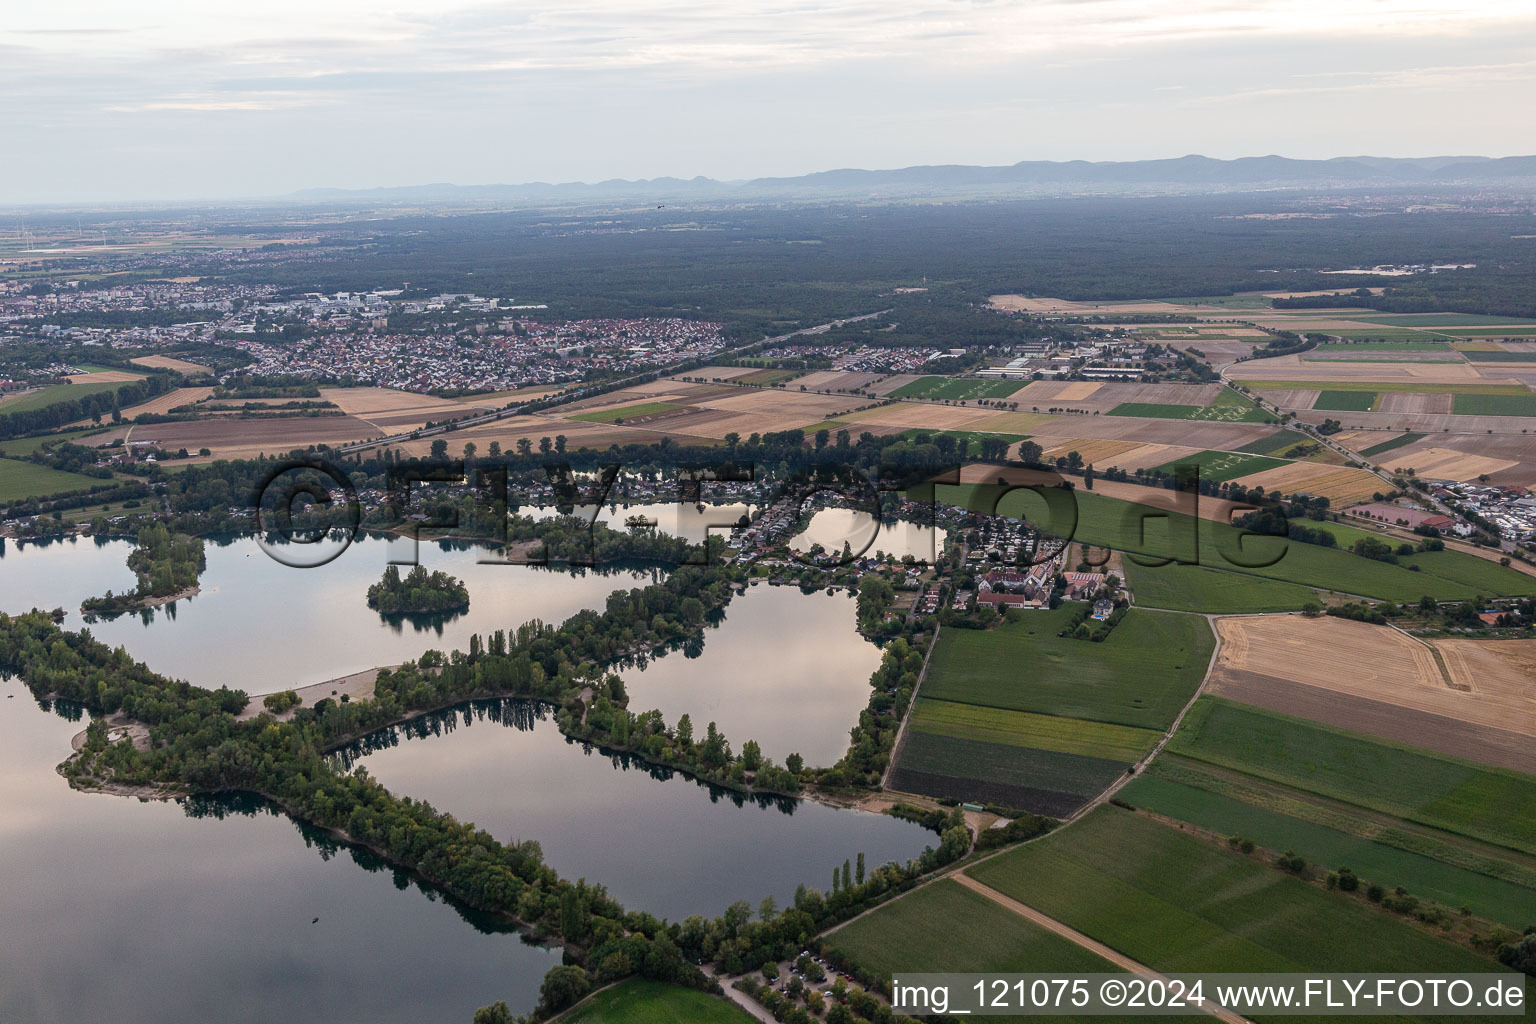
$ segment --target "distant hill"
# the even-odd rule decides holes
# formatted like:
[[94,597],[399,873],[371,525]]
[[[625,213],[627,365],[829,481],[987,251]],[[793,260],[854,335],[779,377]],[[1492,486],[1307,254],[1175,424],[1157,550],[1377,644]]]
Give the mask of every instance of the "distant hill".
[[311,188],[284,197],[303,202],[378,202],[395,203],[543,201],[630,197],[652,199],[756,199],[774,196],[834,197],[915,195],[948,193],[1057,194],[1078,192],[1221,191],[1263,187],[1480,184],[1503,179],[1532,183],[1536,176],[1536,156],[1493,158],[1477,156],[1444,156],[1417,158],[1345,157],[1307,161],[1273,155],[1223,160],[1193,155],[1172,159],[1133,161],[1024,161],[1007,166],[928,165],[886,170],[836,169],[795,176],[723,181],[703,177],[559,183],[461,186],[447,183],[370,189]]

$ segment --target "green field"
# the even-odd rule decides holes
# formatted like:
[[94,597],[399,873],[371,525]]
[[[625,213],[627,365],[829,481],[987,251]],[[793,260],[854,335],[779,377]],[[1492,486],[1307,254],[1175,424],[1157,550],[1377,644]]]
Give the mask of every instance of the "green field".
[[908,721],[908,728],[935,734],[1103,758],[1125,762],[1135,762],[1152,749],[1162,734],[1151,730],[1049,715],[1035,714],[919,697]]
[[1536,416],[1536,395],[1527,393],[1519,395],[1455,394],[1452,413],[1466,415],[1518,416]]
[[[1325,386],[1331,391],[1422,393],[1468,395],[1488,395],[1531,396],[1531,390],[1522,385],[1512,384],[1452,384],[1428,382],[1340,381],[1328,381]],[[1285,380],[1242,380],[1235,383],[1255,390],[1310,390],[1320,387],[1319,381]]]
[[54,385],[14,397],[0,399],[0,415],[40,409],[53,404],[105,392],[113,392],[122,387],[125,382],[92,382],[88,383],[70,383]]
[[1126,773],[1126,762],[1005,743],[996,743],[913,729],[905,736],[889,781],[890,788],[900,792],[916,792],[942,798],[994,804],[1057,817],[1068,815]]
[[1282,466],[1288,464],[1283,460],[1250,453],[1213,450],[1207,450],[1188,456],[1184,456],[1154,468],[1153,472],[1159,471],[1175,476],[1176,467],[1193,464],[1200,466],[1200,478],[1220,482]]
[[1178,754],[1326,797],[1351,803],[1410,821],[1522,851],[1536,850],[1536,778],[1512,771],[1486,767],[1215,698],[1203,697],[1185,718],[1167,749]]
[[[1353,354],[1369,354],[1373,352],[1417,351],[1453,352],[1448,342],[1434,341],[1400,341],[1402,342],[1325,344],[1309,351],[1314,354],[1345,352]],[[1365,320],[1360,322],[1372,323],[1376,321]]]
[[951,629],[942,633],[921,692],[927,697],[978,705],[1070,717],[1162,731],[1168,727],[1203,678],[1214,643],[1208,623],[1198,617],[1133,608],[1102,643],[1056,636],[1074,612],[1068,605],[1058,609],[1010,614],[1010,620],[990,631]]
[[1155,771],[1133,781],[1118,794],[1133,805],[1222,834],[1250,838],[1262,847],[1278,852],[1292,849],[1315,867],[1333,869],[1348,867],[1364,879],[1391,888],[1401,886],[1417,896],[1431,899],[1453,910],[1466,906],[1474,914],[1518,929],[1536,922],[1536,890],[1455,866],[1427,856],[1319,824],[1201,788],[1160,777]]
[[31,497],[40,498],[56,494],[71,493],[86,490],[92,487],[111,482],[81,474],[65,472],[27,462],[10,459],[0,458],[0,502],[13,502]]
[[725,999],[702,992],[638,978],[632,978],[595,994],[561,1018],[564,1024],[674,1024],[685,1021],[701,1024],[755,1024],[755,1019],[743,1009]]
[[1313,887],[1281,871],[1133,813],[1106,804],[1076,824],[968,869],[972,877],[1158,970],[1226,972],[1383,971],[1492,971],[1494,962],[1384,914],[1358,900]]
[[45,447],[64,442],[76,441],[80,438],[104,432],[104,428],[92,427],[71,431],[0,441],[0,456],[11,457],[23,457],[33,454]]
[[[1536,593],[1536,579],[1465,553],[1451,550],[1408,557],[1395,564],[1363,558],[1341,548],[1329,548],[1268,537],[1250,537],[1239,542],[1242,532],[1237,527],[1159,510],[1143,522],[1144,506],[1078,488],[1068,493],[1077,514],[1076,522],[1052,520],[1041,497],[1031,491],[999,485],[938,485],[938,500],[980,511],[1025,518],[1059,535],[1069,534],[1074,541],[1155,557],[1176,557],[1212,568],[1386,600],[1415,601],[1427,593],[1441,600],[1461,600],[1479,594],[1504,596]],[[1149,499],[1173,500],[1173,492],[1148,490]],[[1276,559],[1272,565],[1248,568],[1238,563]],[[1332,529],[1337,524],[1307,524]]]
[[1321,391],[1312,407],[1313,409],[1332,411],[1371,411],[1377,400],[1377,393],[1373,391],[1331,390]]
[[601,410],[571,416],[570,419],[598,423],[615,423],[668,412],[684,410],[686,406],[664,401],[658,401]]
[[898,972],[926,971],[1001,972],[1114,972],[1112,965],[1073,943],[1042,928],[954,881],[944,878],[893,901],[831,933],[826,940],[829,945],[869,971],[882,976]]
[[1468,360],[1476,362],[1504,362],[1513,363],[1536,362],[1536,352],[1513,352],[1497,351],[1463,350],[1462,353]]
[[987,380],[976,378],[954,378],[938,376],[925,376],[904,385],[892,392],[888,397],[901,398],[925,398],[964,401],[980,399],[1001,399],[1012,395],[1027,385],[1028,381],[1010,380]]
[[1240,446],[1236,450],[1258,455],[1273,455],[1284,452],[1299,444],[1311,443],[1311,439],[1305,435],[1289,429],[1281,429],[1270,435]]
[[1316,593],[1306,586],[1194,565],[1173,564],[1152,568],[1137,565],[1127,559],[1125,572],[1137,606],[1209,614],[1232,614],[1299,610],[1309,601],[1316,600]]
[[1121,403],[1109,411],[1107,415],[1169,419],[1234,422],[1277,422],[1274,417],[1255,406],[1246,407],[1232,404],[1221,404],[1209,406],[1200,406],[1146,403]]
[[1362,323],[1404,327],[1536,327],[1536,320],[1477,314],[1455,313],[1436,314],[1384,314],[1373,316],[1350,316],[1349,319]]
[[1404,447],[1423,439],[1426,435],[1422,433],[1408,432],[1398,437],[1359,450],[1359,454],[1365,457],[1373,457],[1398,448]]

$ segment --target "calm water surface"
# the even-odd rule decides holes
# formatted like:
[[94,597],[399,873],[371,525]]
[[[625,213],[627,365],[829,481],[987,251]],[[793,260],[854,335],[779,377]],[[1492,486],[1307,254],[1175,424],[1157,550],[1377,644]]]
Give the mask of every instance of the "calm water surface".
[[[14,681],[4,681],[0,695],[0,860],[10,883],[0,893],[0,1021],[458,1021],[498,998],[525,1012],[536,1002],[538,981],[559,956],[473,918],[368,858],[335,849],[259,806],[181,805],[73,792],[54,769],[82,724],[44,710]],[[735,899],[789,898],[798,882],[824,888],[832,868],[863,851],[870,865],[915,857],[935,837],[908,822],[805,803],[747,801],[568,741],[529,704],[509,700],[458,708],[373,738],[365,763],[386,784],[508,837],[536,838],[561,874],[603,882],[626,904],[672,917],[717,913]],[[382,573],[389,542],[366,538],[326,567],[301,571],[272,562],[249,539],[209,546],[203,593],[147,617],[127,616],[89,628],[161,671],[207,685],[225,683],[259,693],[467,644],[469,635],[540,617],[555,623],[622,586],[643,586],[650,573],[580,574],[476,563],[483,552],[423,543],[422,563],[463,577],[471,588],[471,612],[427,631],[385,623],[364,605],[363,590]],[[693,658],[680,650],[623,672],[636,705],[718,722],[736,745],[755,736],[776,759],[795,748],[813,762],[836,760],[864,699],[878,650],[855,634],[850,599],[759,585],[739,596]],[[44,545],[6,544],[0,558],[0,610],[65,607],[68,628],[78,628],[81,598],[132,586],[127,542],[82,540]],[[188,816],[186,806],[220,809],[224,816]]]
[[927,829],[889,817],[800,801],[747,799],[563,737],[548,713],[523,700],[478,701],[378,734],[342,755],[350,761],[360,757],[370,773],[393,791],[420,797],[484,828],[499,839],[538,839],[547,861],[567,877],[602,881],[623,904],[677,920],[690,914],[716,915],[740,898],[755,906],[768,894],[784,905],[799,884],[828,890],[832,870],[863,851],[868,866],[910,860],[938,841]]
[[0,1020],[12,1024],[112,1021],[120,1024],[317,1022],[467,1022],[477,1007],[502,998],[525,1012],[536,1004],[539,981],[561,954],[525,944],[516,933],[482,931],[440,896],[424,893],[403,876],[342,850],[326,856],[289,820],[253,806],[248,814],[190,818],[183,805],[71,791],[54,766],[68,754],[70,738],[85,725],[43,710],[18,681],[0,681],[0,861],[7,883],[0,887]]

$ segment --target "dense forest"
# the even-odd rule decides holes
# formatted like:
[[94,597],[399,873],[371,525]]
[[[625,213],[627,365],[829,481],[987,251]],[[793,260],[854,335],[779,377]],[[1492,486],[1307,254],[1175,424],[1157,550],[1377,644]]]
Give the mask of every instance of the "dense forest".
[[[1512,236],[1536,234],[1536,217],[1528,212],[1406,211],[1414,196],[1241,194],[1224,196],[1060,199],[933,204],[812,204],[774,208],[573,211],[553,222],[545,211],[402,217],[331,225],[318,249],[281,263],[207,269],[229,280],[270,282],[308,292],[410,285],[409,295],[461,290],[549,304],[551,317],[672,315],[723,320],[735,336],[748,339],[894,305],[908,323],[922,308],[961,308],[1000,291],[1086,300],[1219,295],[1245,290],[1341,288],[1383,283],[1380,278],[1321,273],[1382,264],[1474,264],[1447,298],[1491,312],[1515,312],[1494,307],[1531,298],[1519,279],[1529,280],[1536,253]],[[927,292],[891,294],[896,287],[927,287]],[[943,330],[927,339],[943,345]]]
[[387,566],[380,581],[370,586],[367,592],[368,606],[386,614],[442,613],[468,610],[469,605],[469,593],[462,581],[442,571],[428,572],[424,566],[417,565],[402,578],[398,566],[392,564]]
[[117,595],[109,591],[103,597],[89,598],[82,603],[81,612],[89,616],[113,616],[176,595],[194,591],[206,563],[204,543],[200,538],[174,533],[163,524],[153,523],[139,529],[136,546],[128,556],[127,565],[137,574],[136,590]]

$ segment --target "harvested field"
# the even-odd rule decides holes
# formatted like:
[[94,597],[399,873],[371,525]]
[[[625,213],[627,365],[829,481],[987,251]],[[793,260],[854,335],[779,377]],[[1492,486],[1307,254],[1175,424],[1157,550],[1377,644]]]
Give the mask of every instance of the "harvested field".
[[1006,399],[1022,389],[1020,382],[1015,380],[999,380],[937,376],[923,376],[890,393],[893,397],[959,401],[991,400]]
[[866,389],[884,398],[902,387],[913,382],[921,379],[921,375],[907,374],[894,374],[872,385]]
[[805,386],[808,390],[829,391],[842,391],[863,390],[883,377],[883,374],[840,371],[815,371],[795,380],[795,386]]
[[741,367],[717,365],[711,365],[689,371],[687,375],[696,378],[702,377],[708,380],[730,380],[756,372],[758,368],[754,367]]
[[[344,412],[361,420],[377,429],[364,436],[399,433],[419,428],[429,421],[435,422],[473,415],[474,405],[447,399],[378,387],[359,387],[355,388],[320,388],[322,398],[333,403]],[[497,406],[489,401],[484,407],[488,410]]]
[[1052,461],[1059,456],[1066,456],[1072,451],[1078,451],[1085,464],[1104,467],[1119,465],[1117,457],[1144,446],[1135,441],[1065,437],[1038,435],[1031,439],[1042,446],[1044,457]]
[[856,421],[906,428],[948,429],[964,428],[980,422],[994,414],[978,408],[903,402],[857,413]]
[[1263,486],[1267,492],[1279,491],[1287,494],[1304,493],[1328,498],[1331,504],[1336,507],[1355,503],[1369,498],[1375,493],[1383,489],[1382,481],[1369,471],[1311,463],[1300,462],[1237,478],[1237,482],[1246,488]]
[[701,398],[685,392],[679,401],[716,410],[778,417],[784,422],[781,427],[767,429],[786,429],[816,420],[832,418],[845,411],[863,404],[868,404],[868,400],[855,396],[835,396],[766,389],[736,390],[732,393],[718,397]]
[[67,375],[65,379],[75,384],[116,383],[126,383],[144,379],[143,375],[120,371],[94,371],[80,374]]
[[143,403],[123,409],[122,414],[123,419],[130,420],[141,414],[165,414],[178,407],[202,402],[208,399],[214,392],[214,387],[188,387],[173,390]]
[[[1530,716],[1536,711],[1536,641],[1445,638],[1432,641],[1433,646],[1440,652],[1453,683],[1471,693],[1514,698],[1526,708],[1525,728],[1517,730],[1528,732],[1536,723]],[[1516,728],[1512,722],[1504,727]]]
[[[1264,676],[1495,729],[1518,733],[1536,740],[1536,686],[1528,672],[1536,663],[1536,652],[1523,641],[1504,641],[1505,646],[1485,646],[1487,642],[1467,640],[1435,643],[1433,648],[1392,628],[1331,617],[1267,616],[1218,620],[1217,628],[1224,642],[1211,678],[1211,693],[1241,699],[1227,684],[1237,682],[1241,691],[1261,682],[1252,676]],[[1436,649],[1451,668],[1449,679],[1436,660]],[[1349,651],[1349,671],[1340,671],[1341,651]]]
[[1386,413],[1429,414],[1444,415],[1452,413],[1452,395],[1397,392],[1388,392],[1381,395],[1377,407],[1378,411]]
[[152,355],[133,358],[129,361],[134,364],[152,368],[173,370],[191,376],[210,373],[210,368],[197,363],[172,357],[160,355]]
[[1061,390],[1054,398],[1058,401],[1081,401],[1087,399],[1103,387],[1102,383],[1084,382],[1069,382],[1064,385]]
[[338,445],[379,436],[383,432],[366,421],[350,416],[302,417],[273,419],[246,419],[227,417],[133,426],[130,438],[134,441],[153,441],[173,451],[184,447],[194,453],[203,447],[211,448],[214,458],[230,459],[255,457],[261,454],[285,454],[293,449],[321,443]]
[[1381,459],[1382,463],[1394,468],[1412,467],[1416,474],[1431,479],[1447,479],[1459,481],[1472,481],[1484,474],[1491,475],[1517,465],[1515,461],[1486,456],[1471,455],[1454,449],[1438,447],[1418,449],[1411,456],[1406,453],[1390,453]]
[[[121,413],[124,421],[130,421],[140,414],[164,414],[177,407],[205,401],[215,390],[211,387],[193,387],[176,389],[134,406],[122,409]],[[84,427],[92,425],[93,421],[87,417],[68,425],[72,427]]]
[[1277,406],[1286,409],[1313,409],[1322,392],[1318,389],[1290,388],[1282,389],[1266,390],[1263,397]]
[[[568,448],[573,450],[581,448],[606,449],[612,444],[651,443],[666,435],[657,431],[620,425],[592,423],[535,416],[516,416],[457,431],[449,435],[450,455],[458,455],[464,443],[473,441],[483,456],[491,441],[499,442],[504,450],[514,449],[519,439],[526,438],[536,447],[542,437],[566,436]],[[424,457],[429,454],[432,437],[399,443],[396,447],[410,457]]]

